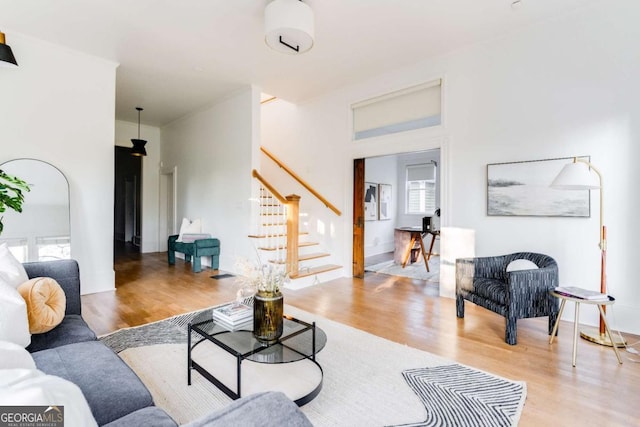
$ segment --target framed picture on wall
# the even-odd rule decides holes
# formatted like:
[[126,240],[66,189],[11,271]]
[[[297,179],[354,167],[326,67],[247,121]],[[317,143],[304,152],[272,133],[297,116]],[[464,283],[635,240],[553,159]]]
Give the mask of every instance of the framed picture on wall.
[[[494,164],[487,164],[487,216],[535,216],[558,217],[590,217],[590,190],[574,190],[570,191],[551,188],[551,183],[566,164],[572,161],[573,157]],[[579,158],[589,160],[588,156]]]
[[378,212],[378,197],[377,193],[378,185],[375,183],[365,182],[364,200],[365,210],[365,221],[372,221],[377,220]]
[[389,184],[379,184],[378,187],[379,200],[378,215],[378,220],[391,220],[392,196],[392,186]]

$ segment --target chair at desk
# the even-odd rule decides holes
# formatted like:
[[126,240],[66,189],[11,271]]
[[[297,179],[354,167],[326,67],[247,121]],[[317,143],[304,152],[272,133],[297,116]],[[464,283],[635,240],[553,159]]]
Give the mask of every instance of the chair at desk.
[[427,233],[431,234],[432,237],[429,249],[427,256],[427,262],[429,261],[433,253],[433,249],[436,238],[440,238],[440,230],[431,230]]
[[[432,217],[423,217],[422,222],[422,237],[424,238],[427,234],[431,234],[431,241],[427,255],[426,260],[428,262],[433,254],[433,249],[435,242],[436,238],[439,238],[440,234],[439,226],[439,219],[440,209],[437,209],[435,213],[436,218],[438,221],[432,221]],[[438,223],[437,227],[434,227],[435,223]]]

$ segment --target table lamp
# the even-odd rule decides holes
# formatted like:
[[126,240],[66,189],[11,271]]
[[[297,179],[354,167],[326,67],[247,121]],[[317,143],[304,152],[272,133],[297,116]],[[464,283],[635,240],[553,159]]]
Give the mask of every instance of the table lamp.
[[[601,172],[590,162],[581,158],[575,157],[572,162],[564,166],[551,185],[552,188],[567,190],[590,190],[599,189],[600,195],[599,199],[600,207],[600,225],[599,229],[600,237],[599,245],[601,252],[600,293],[607,294],[606,279],[606,251],[607,247],[606,234],[606,229],[603,218],[603,180]],[[613,344],[606,334],[604,322],[600,316],[599,329],[595,330],[588,329],[580,332],[581,337],[589,341],[602,345],[612,346]],[[619,347],[625,345],[624,340],[618,335],[620,341],[616,340],[615,345]]]

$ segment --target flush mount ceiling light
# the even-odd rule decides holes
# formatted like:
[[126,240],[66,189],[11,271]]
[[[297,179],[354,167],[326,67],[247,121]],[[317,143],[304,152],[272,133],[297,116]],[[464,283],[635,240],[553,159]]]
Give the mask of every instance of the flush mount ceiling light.
[[298,54],[308,51],[313,46],[314,40],[314,19],[313,10],[306,4],[299,0],[274,0],[265,7],[265,41],[268,46],[279,52],[291,54]]
[[10,47],[5,42],[5,34],[0,31],[0,67],[10,68],[14,68],[18,66],[17,62]]
[[140,107],[135,107],[138,112],[138,139],[131,139],[133,146],[130,153],[134,156],[146,156],[147,154],[145,147],[146,142],[148,141],[140,139],[140,113],[144,109]]

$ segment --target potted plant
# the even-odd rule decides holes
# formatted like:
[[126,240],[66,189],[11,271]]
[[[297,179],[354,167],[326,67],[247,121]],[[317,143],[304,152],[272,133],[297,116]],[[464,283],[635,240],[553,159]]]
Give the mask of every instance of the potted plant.
[[[22,212],[22,205],[24,201],[24,192],[29,192],[30,188],[28,184],[19,178],[7,174],[2,170],[0,170],[0,213],[6,212],[7,207],[17,212]],[[2,221],[4,217],[0,216],[0,234],[2,233],[4,225]]]

